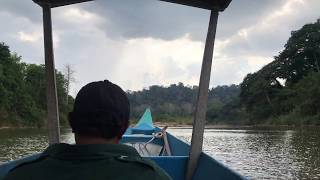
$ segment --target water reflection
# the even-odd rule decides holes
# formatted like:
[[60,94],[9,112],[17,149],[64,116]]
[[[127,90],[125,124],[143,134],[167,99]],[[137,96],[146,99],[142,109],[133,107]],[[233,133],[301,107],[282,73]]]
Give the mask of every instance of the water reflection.
[[[205,131],[204,146],[204,151],[240,173],[252,179],[320,179],[320,140],[319,142],[320,135],[317,129],[299,130],[249,130],[219,130],[214,129]],[[189,142],[192,133],[191,129],[185,129],[181,130],[177,129],[171,129],[170,132]]]
[[[42,152],[48,145],[48,139],[46,130],[36,129],[0,129],[0,163],[9,161],[13,160],[32,154]],[[61,141],[65,143],[74,143],[74,139],[73,135],[69,129],[64,129],[61,133]]]
[[[250,178],[255,179],[320,179],[320,132],[316,129],[278,130],[280,129],[263,129],[259,130],[255,129],[230,130],[222,129],[209,129],[205,131],[204,146],[204,151],[233,169]],[[15,159],[30,154],[42,151],[48,146],[46,131],[34,129],[21,129],[17,130],[3,129],[0,132],[0,161],[4,162]],[[183,129],[169,129],[169,132],[190,143],[192,130],[190,129]],[[61,140],[66,143],[74,143],[73,135],[70,130],[66,129],[62,131]]]
[[31,154],[35,153],[40,152],[48,145],[47,140],[46,134],[43,130],[27,129],[14,130],[12,129],[4,129],[0,130],[0,162],[5,162],[11,160],[12,160]]
[[71,129],[63,129],[61,133],[61,142],[69,144],[74,144],[75,142],[74,138],[74,134],[72,133]]

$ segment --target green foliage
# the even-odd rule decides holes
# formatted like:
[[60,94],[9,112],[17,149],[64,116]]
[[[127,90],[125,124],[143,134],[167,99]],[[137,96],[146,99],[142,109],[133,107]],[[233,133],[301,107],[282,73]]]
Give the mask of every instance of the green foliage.
[[128,96],[131,104],[131,114],[132,118],[138,118],[144,111],[147,107],[151,107],[154,115],[179,116],[181,117],[186,116],[191,116],[193,112],[193,105],[196,99],[197,87],[189,87],[185,86],[181,83],[177,84],[179,85],[173,84],[168,87],[156,86],[152,86],[147,89],[143,89],[142,91],[132,92],[128,92]]
[[277,65],[274,71],[276,72],[277,76],[281,78],[286,80],[286,85],[290,85],[296,83],[312,71],[316,72],[320,72],[320,23],[317,23],[312,24],[308,24],[302,27],[300,30],[292,32],[291,36],[285,46],[285,49],[278,55],[280,56],[275,57],[275,62]]
[[272,123],[291,124],[317,124],[320,120],[319,104],[320,98],[319,94],[320,78],[320,44],[320,23],[306,24],[299,31],[294,31],[285,46],[285,49],[276,57],[274,61],[265,66],[260,70],[252,74],[248,74],[241,84],[240,102],[249,114],[249,118],[252,123],[263,123],[268,121]]
[[241,84],[241,88],[240,99],[242,106],[243,104],[249,113],[256,119],[267,118],[271,116],[275,116],[278,112],[276,107],[276,102],[273,102],[274,98],[278,96],[278,92],[282,90],[283,88],[279,81],[275,78],[270,75],[270,66],[265,66],[263,69],[253,74],[248,74],[244,80]]
[[[45,125],[46,111],[46,91],[45,70],[44,65],[26,64],[21,62],[21,57],[11,53],[8,46],[1,42],[0,47],[0,125],[33,126],[41,127]],[[67,113],[69,111],[72,104],[66,104],[66,92],[65,85],[66,81],[63,75],[57,71],[56,77],[60,112],[60,116],[63,125],[66,121]],[[73,103],[73,98],[70,96],[70,102]]]
[[[173,84],[168,87],[158,86],[152,86],[148,89],[145,89],[141,91],[133,92],[128,92],[128,96],[130,100],[131,106],[131,119],[138,119],[142,114],[147,107],[151,108],[155,121],[162,122],[169,122],[179,124],[192,124],[193,113],[194,111],[194,106],[196,99],[197,95],[198,87],[194,86],[193,87],[185,86],[181,83],[177,84]],[[215,122],[219,122],[232,119],[231,117],[223,113],[230,113],[232,107],[231,103],[238,99],[238,96],[240,92],[239,86],[235,85],[229,86],[219,86],[210,90],[209,89],[208,110],[208,121],[211,123]]]
[[223,108],[224,104],[219,100],[218,99],[214,99],[210,101],[208,106],[207,113],[207,117],[210,119],[214,119],[218,117],[220,112]]
[[293,97],[293,101],[295,105],[295,111],[299,114],[303,116],[313,116],[320,115],[320,72],[314,73],[316,72],[311,72],[311,73],[296,84],[295,84],[293,88],[296,92],[296,96]]

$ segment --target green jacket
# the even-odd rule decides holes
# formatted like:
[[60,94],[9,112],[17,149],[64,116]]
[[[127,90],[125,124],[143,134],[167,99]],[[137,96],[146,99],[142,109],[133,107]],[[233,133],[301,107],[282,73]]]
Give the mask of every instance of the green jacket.
[[5,178],[5,180],[84,180],[141,180],[145,179],[152,180],[167,180],[172,179],[165,172],[151,161],[142,158],[134,148],[129,146],[119,144],[117,145],[106,144],[92,145],[79,145],[55,144],[46,149],[42,157],[34,161],[22,164],[11,171]]

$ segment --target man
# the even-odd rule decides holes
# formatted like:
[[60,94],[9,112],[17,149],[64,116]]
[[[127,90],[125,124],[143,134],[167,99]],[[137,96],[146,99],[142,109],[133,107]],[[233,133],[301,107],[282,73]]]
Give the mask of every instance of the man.
[[70,112],[69,117],[70,125],[75,136],[76,145],[60,144],[56,144],[51,146],[46,149],[40,158],[34,161],[22,164],[14,169],[7,175],[6,180],[26,180],[30,179],[35,180],[109,180],[115,179],[119,180],[126,179],[131,180],[140,179],[163,180],[171,179],[165,172],[152,162],[141,158],[141,157],[135,149],[129,146],[118,144],[129,125],[129,116],[130,108],[129,101],[124,91],[118,86],[108,81],[92,82],[82,88],[76,97],[73,112]]

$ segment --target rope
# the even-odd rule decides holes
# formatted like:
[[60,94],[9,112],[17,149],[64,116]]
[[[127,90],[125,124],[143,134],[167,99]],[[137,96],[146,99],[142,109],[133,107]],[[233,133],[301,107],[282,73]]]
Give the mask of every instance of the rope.
[[[149,144],[157,138],[163,138],[164,144],[164,150],[167,154],[167,155],[171,156],[171,152],[167,137],[166,130],[168,127],[169,126],[165,126],[160,132],[154,133],[152,134],[153,136],[149,141],[144,144],[144,148],[148,151],[147,149],[147,145]],[[164,155],[164,152],[163,153]]]

